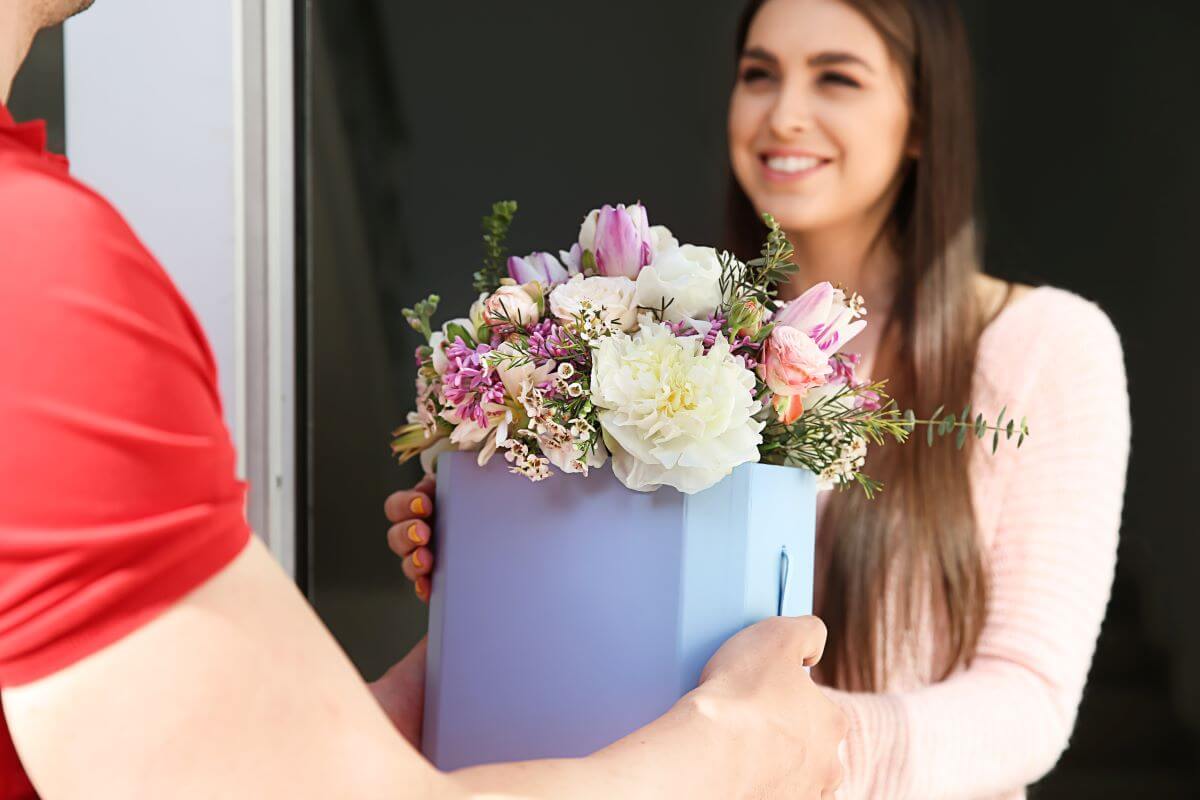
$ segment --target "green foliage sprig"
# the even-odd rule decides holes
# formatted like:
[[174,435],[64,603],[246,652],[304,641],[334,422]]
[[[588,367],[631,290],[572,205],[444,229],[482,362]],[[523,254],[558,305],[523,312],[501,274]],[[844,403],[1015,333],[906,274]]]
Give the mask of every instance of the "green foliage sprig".
[[517,211],[517,203],[513,201],[500,201],[493,204],[491,214],[484,217],[482,222],[484,249],[483,267],[474,274],[474,289],[479,292],[492,292],[499,287],[501,279],[506,273],[507,249],[507,234]]

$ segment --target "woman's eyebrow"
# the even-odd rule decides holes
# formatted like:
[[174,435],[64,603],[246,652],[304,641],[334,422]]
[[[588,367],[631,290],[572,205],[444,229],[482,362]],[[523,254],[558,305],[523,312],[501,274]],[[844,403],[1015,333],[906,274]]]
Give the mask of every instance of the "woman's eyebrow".
[[813,67],[849,64],[857,64],[873,74],[875,70],[863,59],[851,53],[842,51],[828,51],[814,55],[808,59],[808,64]]
[[742,58],[751,58],[777,65],[780,61],[776,56],[764,48],[755,46],[745,49],[742,54]]

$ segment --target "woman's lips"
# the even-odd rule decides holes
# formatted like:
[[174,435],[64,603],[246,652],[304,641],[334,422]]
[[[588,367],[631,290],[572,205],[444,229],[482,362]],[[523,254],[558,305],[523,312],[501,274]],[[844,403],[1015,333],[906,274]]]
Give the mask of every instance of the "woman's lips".
[[760,156],[764,175],[770,182],[787,183],[800,181],[811,176],[829,164],[831,160],[808,154],[787,154],[770,153]]

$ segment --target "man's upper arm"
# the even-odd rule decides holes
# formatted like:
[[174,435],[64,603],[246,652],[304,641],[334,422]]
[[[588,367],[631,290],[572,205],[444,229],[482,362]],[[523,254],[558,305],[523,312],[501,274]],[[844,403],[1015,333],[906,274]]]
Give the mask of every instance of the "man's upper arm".
[[44,798],[369,796],[372,790],[441,779],[396,733],[350,664],[266,551],[250,537],[244,516],[244,486],[236,479],[234,453],[222,419],[211,355],[190,313],[164,274],[111,209],[83,189],[35,175],[24,187],[0,186],[0,427],[6,439],[0,450],[0,687],[9,727],[25,767]]
[[35,175],[16,178],[26,203],[16,206],[12,179],[0,195],[0,239],[4,244],[0,289],[0,421],[6,442],[0,449],[0,686],[24,682],[52,672],[133,630],[228,563],[245,545],[244,486],[236,477],[234,452],[222,419],[211,356],[187,309],[163,272],[112,210],[81,188]]
[[3,691],[3,701],[21,759],[45,800],[121,798],[216,798],[447,797],[446,781],[397,734],[353,668],[260,543],[254,541],[230,565],[156,619],[112,645],[44,679]]

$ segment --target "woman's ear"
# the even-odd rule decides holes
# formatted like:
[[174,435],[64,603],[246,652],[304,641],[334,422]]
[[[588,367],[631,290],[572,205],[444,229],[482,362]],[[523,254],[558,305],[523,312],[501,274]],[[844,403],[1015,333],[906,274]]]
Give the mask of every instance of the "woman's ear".
[[904,152],[907,157],[913,160],[919,159],[922,152],[922,138],[915,123],[910,129]]

